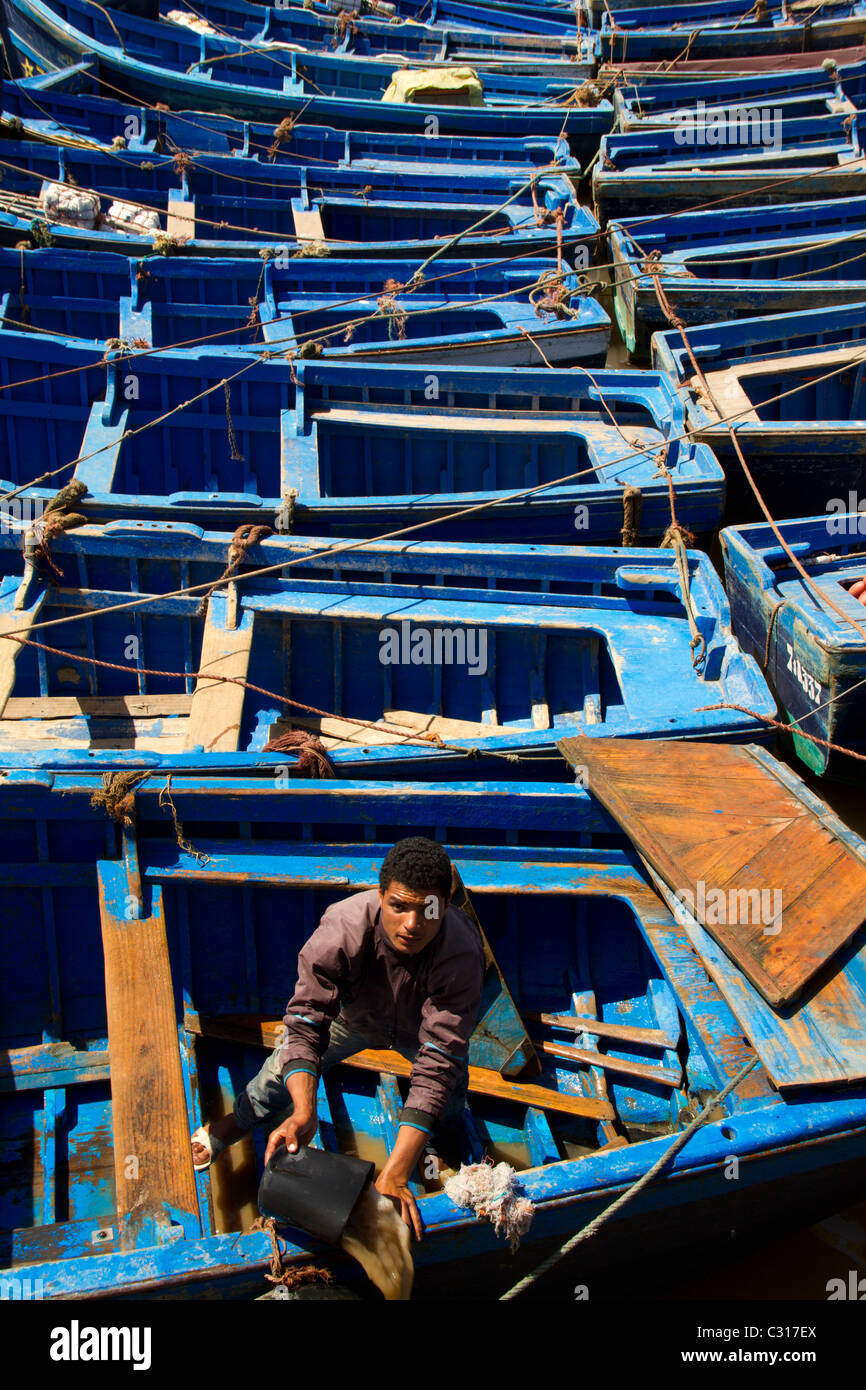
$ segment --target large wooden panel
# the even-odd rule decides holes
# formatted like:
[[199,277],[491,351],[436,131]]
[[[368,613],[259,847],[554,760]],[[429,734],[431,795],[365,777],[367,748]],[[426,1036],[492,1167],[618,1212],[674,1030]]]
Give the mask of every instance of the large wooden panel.
[[783,781],[747,747],[698,743],[574,738],[557,745],[572,765],[581,767],[584,784],[621,825],[645,859],[763,995],[775,1008],[790,1004],[866,920],[866,864],[836,832],[814,799],[799,795],[796,784]]
[[122,1225],[132,1212],[141,1218],[160,1212],[164,1203],[192,1216],[199,1213],[190,1142],[190,1133],[179,1048],[178,1029],[160,888],[153,887],[151,916],[126,920],[128,882],[122,864],[99,864],[99,895],[105,971],[117,1211]]

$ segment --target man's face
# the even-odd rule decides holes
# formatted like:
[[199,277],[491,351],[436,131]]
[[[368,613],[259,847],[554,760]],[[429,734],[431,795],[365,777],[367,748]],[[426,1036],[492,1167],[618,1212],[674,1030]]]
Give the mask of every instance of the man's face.
[[396,951],[409,955],[419,954],[432,941],[440,929],[449,900],[439,897],[434,893],[420,894],[393,879],[384,894],[380,889],[381,919],[383,929],[390,943]]

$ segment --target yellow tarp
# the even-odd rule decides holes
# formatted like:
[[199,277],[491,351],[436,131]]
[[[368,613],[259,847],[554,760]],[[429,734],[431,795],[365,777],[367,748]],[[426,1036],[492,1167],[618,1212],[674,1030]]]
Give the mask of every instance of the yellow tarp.
[[437,69],[405,69],[394,72],[389,86],[382,97],[383,102],[398,104],[484,106],[483,86],[475,71],[467,66]]

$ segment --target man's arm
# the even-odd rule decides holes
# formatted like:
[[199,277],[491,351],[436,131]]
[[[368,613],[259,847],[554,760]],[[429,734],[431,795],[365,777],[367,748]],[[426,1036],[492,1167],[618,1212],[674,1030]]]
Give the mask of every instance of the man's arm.
[[297,984],[286,1011],[284,1040],[279,1055],[280,1073],[293,1107],[293,1115],[272,1131],[266,1149],[266,1163],[284,1141],[289,1152],[296,1152],[299,1145],[309,1142],[317,1128],[317,1088],[321,1059],[328,1042],[330,1026],[340,1009],[340,989],[349,969],[342,925],[329,908],[320,924],[299,953]]
[[270,1133],[265,1153],[265,1163],[268,1163],[273,1154],[283,1142],[289,1153],[295,1153],[300,1145],[308,1143],[314,1136],[317,1126],[317,1078],[312,1073],[298,1070],[289,1075],[286,1080],[287,1089],[293,1105],[293,1114]]
[[422,1226],[415,1198],[409,1187],[411,1175],[423,1151],[427,1136],[424,1131],[405,1124],[400,1126],[394,1147],[376,1183],[377,1190],[383,1195],[392,1199],[399,1204],[401,1217],[412,1230],[419,1241],[422,1237]]

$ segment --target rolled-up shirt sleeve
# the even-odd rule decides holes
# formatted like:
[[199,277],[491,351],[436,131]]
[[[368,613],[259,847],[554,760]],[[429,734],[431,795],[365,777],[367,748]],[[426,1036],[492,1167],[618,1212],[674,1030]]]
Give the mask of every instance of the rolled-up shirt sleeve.
[[340,988],[348,973],[348,963],[345,952],[326,913],[320,925],[304,945],[298,957],[298,979],[284,1017],[284,1035],[279,1057],[280,1074],[283,1081],[294,1071],[307,1071],[318,1078],[322,1057],[329,1043],[330,1027],[340,1010]]
[[434,970],[429,983],[429,995],[423,1005],[418,1050],[412,1068],[407,1098],[399,1122],[430,1131],[445,1108],[466,1067],[470,1037],[474,1028],[481,997],[484,967],[480,944],[477,950],[467,950],[450,957]]

